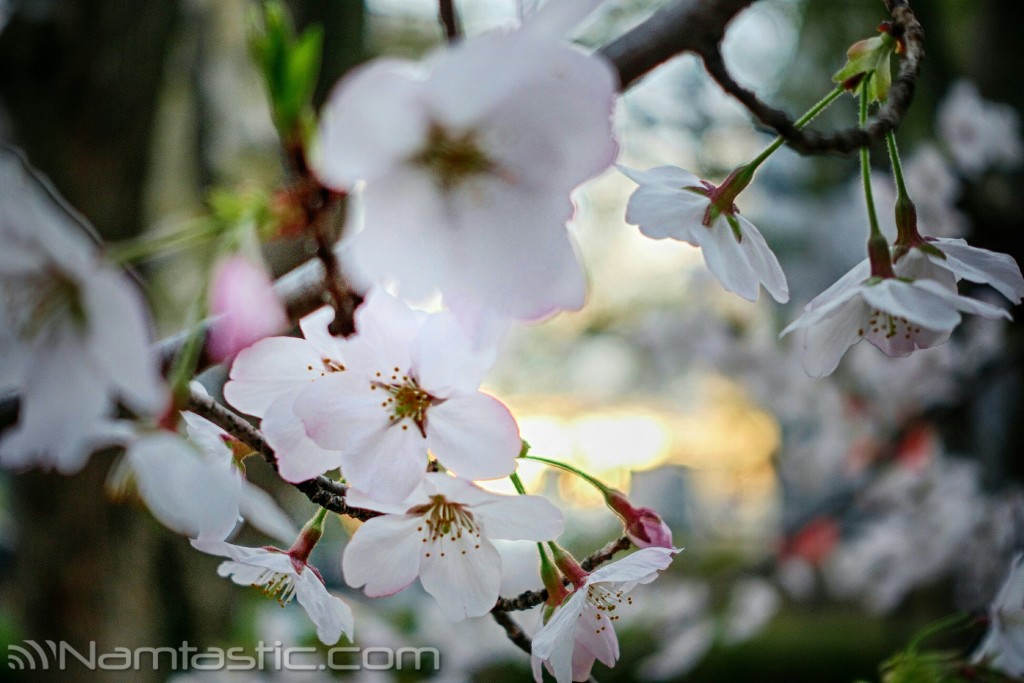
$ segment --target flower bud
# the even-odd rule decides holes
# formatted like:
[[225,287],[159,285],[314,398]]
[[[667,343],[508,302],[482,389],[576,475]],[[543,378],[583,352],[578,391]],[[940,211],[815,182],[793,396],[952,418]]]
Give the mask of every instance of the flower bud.
[[210,312],[217,317],[210,334],[209,347],[211,357],[218,361],[222,361],[262,338],[281,332],[287,325],[287,318],[282,305],[273,289],[269,276],[260,268],[241,255],[234,255],[221,262],[214,273],[210,294]]
[[622,520],[625,528],[625,532],[630,541],[638,548],[656,547],[673,548],[672,537],[672,531],[658,514],[653,509],[646,507],[634,507],[622,492],[610,489],[605,493],[606,503]]

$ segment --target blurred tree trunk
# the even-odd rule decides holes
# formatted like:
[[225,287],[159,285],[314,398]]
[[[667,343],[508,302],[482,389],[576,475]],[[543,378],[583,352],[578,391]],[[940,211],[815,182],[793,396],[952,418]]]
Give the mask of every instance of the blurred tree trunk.
[[[14,143],[22,147],[33,164],[50,177],[59,191],[109,239],[121,239],[137,233],[142,226],[143,198],[156,103],[163,72],[164,58],[178,15],[177,0],[152,0],[142,4],[113,0],[23,1],[0,36],[0,93]],[[156,646],[167,641],[169,625],[163,590],[167,538],[147,516],[125,506],[111,506],[102,489],[111,457],[97,454],[81,474],[69,477],[33,472],[12,478],[13,497],[19,524],[15,566],[15,590],[5,603],[14,608],[25,638],[63,640],[81,650],[94,640],[99,653],[118,647]],[[122,681],[124,673],[33,671],[32,680]],[[154,681],[163,678],[154,671],[132,673],[133,680]]]

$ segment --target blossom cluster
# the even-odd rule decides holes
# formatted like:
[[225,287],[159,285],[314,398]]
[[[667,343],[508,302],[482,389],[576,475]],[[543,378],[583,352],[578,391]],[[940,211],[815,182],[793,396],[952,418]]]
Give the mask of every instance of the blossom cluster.
[[[193,403],[212,400],[193,379],[199,327],[164,379],[150,339],[148,311],[134,283],[12,169],[0,181],[0,295],[0,383],[21,395],[19,425],[0,440],[0,465],[18,470],[35,465],[73,474],[98,447],[118,445],[125,451],[110,481],[115,494],[138,498],[163,525],[188,537],[197,550],[224,558],[217,573],[239,585],[257,587],[283,605],[296,598],[327,645],[355,634],[355,618],[349,605],[330,590],[310,556],[325,531],[327,508],[320,509],[300,530],[270,495],[249,481],[244,460],[262,447],[282,480],[299,486],[326,481],[361,519],[339,559],[345,583],[375,599],[400,593],[417,581],[453,621],[486,615],[501,606],[502,560],[496,540],[537,543],[544,617],[530,648],[537,681],[546,670],[560,682],[587,680],[596,661],[613,667],[620,655],[614,624],[632,602],[631,590],[655,580],[679,552],[662,517],[584,473],[574,472],[599,488],[635,553],[589,571],[556,542],[566,527],[562,511],[544,496],[527,494],[516,473],[529,448],[509,407],[481,388],[497,357],[503,329],[585,306],[588,280],[570,229],[576,188],[611,168],[619,152],[612,125],[618,77],[606,60],[570,45],[565,38],[596,6],[593,0],[548,2],[514,29],[465,39],[418,62],[382,58],[356,69],[339,83],[323,110],[308,158],[318,192],[349,197],[346,237],[326,259],[338,259],[358,294],[350,335],[332,334],[341,302],[298,319],[301,336],[277,336],[289,322],[266,273],[238,253],[219,259],[209,289],[213,328],[207,350],[216,361],[231,361],[223,397],[234,409],[259,421],[259,444],[208,420]],[[961,280],[989,285],[1016,305],[1024,296],[1024,277],[1011,257],[970,246],[960,238],[922,236],[902,184],[895,204],[897,239],[879,244],[871,200],[868,258],[815,298],[781,334],[799,332],[803,368],[815,378],[832,373],[848,349],[864,338],[889,356],[902,356],[946,342],[966,312],[990,319],[1009,318],[1007,310],[959,293]],[[767,240],[734,203],[775,146],[716,185],[678,167],[617,168],[636,185],[623,217],[649,238],[680,240],[700,249],[708,270],[726,290],[754,303],[762,288],[781,305],[791,297],[786,276]],[[288,547],[243,547],[229,542],[243,521]],[[495,494],[485,482],[510,478],[519,495]],[[870,82],[870,75],[846,68],[843,83]],[[858,50],[891,49],[891,41],[876,39]],[[889,70],[888,52],[865,62]],[[434,295],[439,304],[434,311],[415,306]]]

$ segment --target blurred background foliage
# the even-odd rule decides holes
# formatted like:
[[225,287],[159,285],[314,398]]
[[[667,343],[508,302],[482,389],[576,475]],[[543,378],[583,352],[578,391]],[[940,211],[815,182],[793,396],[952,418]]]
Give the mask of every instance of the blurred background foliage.
[[[851,158],[802,158],[783,150],[766,166],[740,204],[782,258],[794,297],[788,308],[742,302],[718,289],[690,247],[646,241],[621,219],[631,183],[611,172],[581,193],[576,234],[591,275],[591,298],[583,312],[511,333],[489,387],[511,405],[536,453],[579,463],[662,513],[686,551],[621,630],[623,659],[615,670],[594,672],[600,681],[650,680],[836,682],[879,680],[878,667],[924,626],[959,609],[981,615],[997,589],[1013,552],[1021,548],[1022,337],[1020,329],[969,328],[946,347],[890,363],[872,349],[856,348],[833,380],[804,378],[788,342],[774,339],[783,322],[862,256],[866,231]],[[9,0],[0,4],[0,138],[20,146],[34,165],[111,241],[168,229],[204,213],[211,190],[269,192],[284,179],[276,135],[246,43],[254,4],[244,0]],[[197,554],[132,505],[105,501],[102,485],[115,454],[105,452],[74,478],[35,472],[0,478],[0,645],[28,638],[97,643],[97,649],[193,643],[202,647],[279,639],[312,643],[307,623],[215,578],[216,560]],[[956,82],[967,79],[983,98],[1024,110],[1020,40],[1024,6],[1015,0],[918,0],[913,6],[927,32],[927,57],[913,108],[898,136],[906,160],[924,158],[920,187],[942,196],[914,196],[976,245],[1024,257],[1024,170],[1018,162],[973,172],[957,167],[936,116]],[[871,35],[886,13],[878,0],[763,0],[738,18],[725,42],[727,60],[741,80],[777,106],[800,112],[826,92],[849,44]],[[653,73],[622,100],[617,115],[624,163],[635,166],[680,165],[716,182],[772,139],[710,82],[693,57],[682,57]],[[386,601],[367,602],[341,586],[339,550],[352,525],[342,521],[315,556],[328,581],[356,605],[358,644],[437,644],[443,657],[435,680],[526,680],[529,663],[489,621],[448,626],[416,589]],[[289,0],[297,26],[322,25],[326,50],[315,101],[322,102],[341,73],[376,55],[419,57],[441,43],[434,3],[421,0]],[[592,492],[550,472],[523,467],[528,486],[560,500],[572,510],[567,544],[581,554],[596,548],[618,532]],[[197,250],[147,264],[143,270],[161,334],[178,329],[206,261]],[[648,16],[663,0],[608,1],[579,40],[597,46]],[[510,24],[513,0],[462,0],[458,3],[468,34]],[[507,594],[537,586],[532,549],[509,549]],[[266,245],[265,257],[281,274],[311,255],[310,245],[295,239]],[[310,505],[256,464],[248,474],[303,519]],[[965,653],[980,639],[982,625],[929,640]],[[816,122],[827,129],[853,123],[853,101],[844,99]],[[124,680],[116,673],[80,672],[75,681]],[[65,680],[60,672],[36,672],[9,680]],[[141,671],[132,680],[166,680],[168,672]],[[884,150],[878,149],[879,183],[887,181]],[[264,542],[248,529],[242,542]]]

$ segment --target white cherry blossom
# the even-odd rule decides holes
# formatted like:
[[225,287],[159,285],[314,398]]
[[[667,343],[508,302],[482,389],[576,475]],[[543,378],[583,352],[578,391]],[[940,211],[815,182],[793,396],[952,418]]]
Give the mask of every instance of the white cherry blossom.
[[4,360],[0,365],[0,387],[17,390],[21,398],[19,423],[0,440],[0,465],[13,468],[40,466],[68,474],[81,470],[93,449],[121,440],[130,433],[125,424],[112,419],[118,400],[137,414],[156,417],[168,403],[167,389],[160,377],[157,358],[150,348],[150,321],[144,300],[126,274],[103,262],[98,251],[84,233],[24,171],[16,161],[0,159],[0,312],[0,355]]
[[1008,575],[989,609],[990,622],[988,630],[984,639],[970,659],[975,663],[982,663],[1013,677],[1024,676],[1024,555],[1018,554],[1014,558]]
[[274,337],[264,339],[241,351],[234,360],[223,394],[229,403],[242,412],[262,418],[261,429],[268,444],[275,451],[280,477],[295,484],[310,479],[341,465],[339,453],[320,446],[308,436],[293,409],[294,398],[311,383],[330,375],[344,371],[345,363],[342,353],[343,341],[330,335],[328,327],[335,314],[331,308],[325,307],[301,319],[300,328],[304,338]]
[[193,538],[205,540],[224,540],[234,532],[241,517],[274,539],[289,541],[295,537],[297,531],[290,519],[277,505],[267,492],[246,480],[230,445],[237,442],[214,424],[196,414],[185,412],[183,416],[187,426],[188,440],[170,432],[160,431],[140,435],[128,445],[125,458],[139,496],[157,519],[168,528]]
[[284,606],[295,597],[316,627],[318,637],[324,644],[333,645],[345,634],[351,641],[354,627],[352,611],[346,603],[326,589],[322,578],[314,567],[282,550],[275,548],[250,548],[233,545],[222,541],[194,540],[192,546],[203,552],[229,558],[218,567],[218,574],[233,581],[236,585],[258,587],[266,596],[275,598]]
[[597,4],[592,0],[563,0],[530,16],[518,30],[469,38],[419,63],[391,59],[377,60],[354,71],[340,83],[321,115],[319,172],[325,184],[346,190],[365,180],[361,195],[364,228],[343,252],[353,276],[367,284],[397,279],[402,295],[420,299],[436,289],[474,314],[478,309],[518,319],[536,319],[563,309],[578,310],[585,300],[586,282],[574,245],[564,224],[574,215],[569,193],[610,166],[618,149],[612,134],[611,115],[615,100],[616,76],[607,61],[569,46],[561,37]]
[[642,549],[620,560],[613,562],[590,573],[586,578],[554,612],[548,621],[534,637],[532,646],[534,678],[541,682],[541,664],[545,665],[559,683],[588,680],[594,661],[600,661],[607,666],[614,666],[619,656],[619,646],[613,622],[617,620],[619,610],[633,604],[629,594],[637,584],[647,584],[656,579],[660,571],[668,568],[677,549],[651,547]]
[[428,449],[447,469],[470,480],[502,478],[512,472],[521,447],[518,426],[507,408],[498,400],[477,390],[495,358],[494,348],[478,350],[451,313],[422,314],[380,290],[372,291],[355,314],[356,333],[345,341],[344,353],[348,370],[331,374],[313,383],[294,398],[294,410],[304,424],[306,433],[322,447],[338,451],[343,476],[351,485],[384,501],[399,501],[407,497],[425,475]]
[[345,550],[342,565],[347,583],[354,587],[365,587],[366,594],[372,597],[392,595],[404,589],[418,577],[446,615],[454,620],[485,615],[497,601],[502,576],[500,556],[491,539],[544,541],[555,539],[563,530],[562,512],[545,498],[533,495],[501,495],[488,492],[464,480],[440,473],[429,473],[413,493],[401,503],[383,504],[355,490],[349,492],[348,504],[382,511],[388,514],[368,520],[358,529]]
[[714,186],[688,171],[672,166],[663,166],[645,170],[640,170],[619,166],[619,170],[639,186],[630,197],[626,212],[626,221],[639,227],[643,234],[654,239],[672,238],[700,247],[708,268],[725,289],[751,301],[756,301],[762,284],[775,300],[784,303],[789,299],[788,286],[779,262],[759,231],[732,206],[731,212],[722,212],[711,219],[712,203],[708,193],[714,191]]
[[831,374],[848,348],[865,338],[889,356],[905,356],[917,349],[929,348],[945,341],[961,320],[961,312],[976,314],[986,318],[1011,317],[1005,310],[958,294],[954,276],[947,271],[935,272],[937,279],[870,278],[870,263],[864,260],[807,305],[803,314],[783,331],[781,336],[800,329],[803,367],[810,376],[821,377]]

